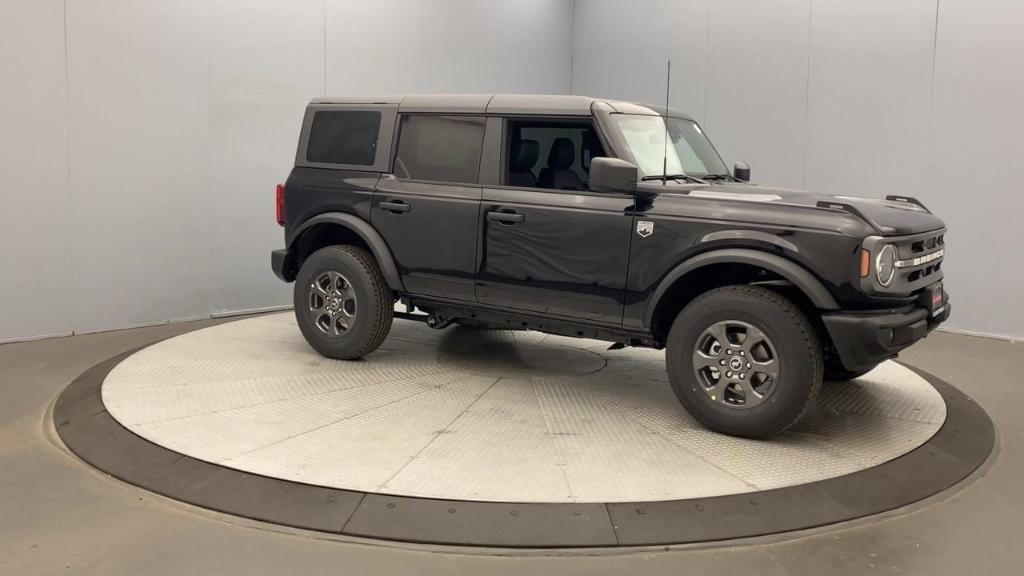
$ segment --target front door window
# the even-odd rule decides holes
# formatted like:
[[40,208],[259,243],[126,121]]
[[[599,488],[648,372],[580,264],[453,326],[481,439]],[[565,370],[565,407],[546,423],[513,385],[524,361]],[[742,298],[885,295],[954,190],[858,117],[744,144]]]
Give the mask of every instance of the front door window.
[[590,162],[592,158],[604,155],[603,148],[591,121],[510,120],[505,162],[505,184],[509,186],[563,190],[588,190]]

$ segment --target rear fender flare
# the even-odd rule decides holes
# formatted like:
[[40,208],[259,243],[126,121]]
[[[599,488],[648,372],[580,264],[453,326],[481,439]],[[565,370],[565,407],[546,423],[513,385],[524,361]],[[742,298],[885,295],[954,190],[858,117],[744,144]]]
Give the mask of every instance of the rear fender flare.
[[291,233],[288,243],[289,249],[294,249],[296,242],[304,232],[317,225],[324,224],[331,224],[340,226],[349,230],[357,235],[369,248],[376,260],[387,283],[392,290],[399,291],[404,291],[404,287],[393,255],[385,240],[375,228],[369,223],[355,215],[337,212],[328,212],[316,216],[304,222]]

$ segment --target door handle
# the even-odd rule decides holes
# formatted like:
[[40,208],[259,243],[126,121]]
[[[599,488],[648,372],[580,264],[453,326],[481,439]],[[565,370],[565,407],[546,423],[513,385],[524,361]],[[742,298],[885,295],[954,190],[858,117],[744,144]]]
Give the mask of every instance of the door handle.
[[517,223],[521,223],[525,221],[525,215],[513,212],[498,212],[492,211],[487,213],[487,220],[491,222],[497,222],[509,225]]
[[405,202],[399,201],[384,201],[379,203],[379,207],[392,213],[397,214],[408,212],[411,210],[411,206]]

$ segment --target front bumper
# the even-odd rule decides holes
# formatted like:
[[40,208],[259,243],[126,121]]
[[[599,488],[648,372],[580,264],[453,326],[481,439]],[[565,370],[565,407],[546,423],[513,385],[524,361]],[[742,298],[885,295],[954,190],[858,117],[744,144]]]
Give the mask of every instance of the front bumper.
[[930,318],[928,309],[922,306],[915,306],[908,309],[883,313],[864,313],[844,312],[823,314],[822,319],[830,335],[834,349],[846,369],[853,371],[868,369],[886,359],[896,356],[900,351],[925,337],[930,331],[949,318],[951,307],[946,293],[944,306],[939,314]]
[[271,251],[271,267],[275,275],[282,280],[286,282],[290,282],[294,280],[296,276],[294,260],[294,255],[290,250],[284,249],[280,249]]

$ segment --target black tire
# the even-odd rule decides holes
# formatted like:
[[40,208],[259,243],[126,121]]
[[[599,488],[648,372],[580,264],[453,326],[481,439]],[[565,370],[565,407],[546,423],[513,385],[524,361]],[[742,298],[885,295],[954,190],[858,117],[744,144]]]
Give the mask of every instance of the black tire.
[[[326,357],[347,360],[360,358],[376,350],[386,338],[393,321],[393,296],[373,256],[361,247],[344,245],[326,247],[316,251],[305,260],[296,279],[293,296],[296,320],[303,335],[312,348]],[[351,301],[352,318],[339,319],[338,327],[346,321],[350,325],[341,333],[336,335],[334,316],[329,316],[322,310],[312,311],[316,298],[323,300],[322,296],[314,296],[314,282],[326,278],[328,274],[340,275],[347,294],[355,296],[344,300],[342,296],[340,305],[334,312],[347,314]]]
[[[678,315],[671,327],[666,345],[666,365],[673,391],[690,414],[705,427],[718,432],[748,438],[767,438],[792,427],[812,406],[821,388],[824,370],[823,353],[816,330],[800,309],[785,297],[768,289],[754,286],[729,286],[712,290],[697,297]],[[758,402],[746,402],[746,394],[733,394],[729,405],[726,393],[716,394],[722,388],[709,387],[707,374],[720,367],[695,368],[698,347],[709,341],[708,331],[714,326],[732,323],[749,326],[752,333],[759,331],[774,357],[770,362],[776,376],[768,379],[762,372],[757,374],[766,393],[752,397]],[[720,354],[731,353],[739,354],[739,345],[729,344],[719,349]],[[722,355],[711,358],[717,363],[734,358]],[[752,385],[755,375],[751,373],[748,383]],[[729,390],[744,390],[738,384]],[[711,337],[713,353],[715,339]]]

